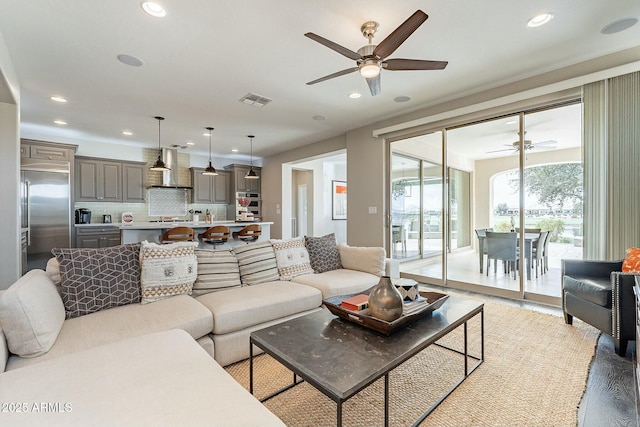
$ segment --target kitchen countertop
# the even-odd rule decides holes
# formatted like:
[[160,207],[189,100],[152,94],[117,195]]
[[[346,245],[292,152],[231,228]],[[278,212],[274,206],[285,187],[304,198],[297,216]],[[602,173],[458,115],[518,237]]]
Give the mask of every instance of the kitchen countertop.
[[196,222],[157,222],[139,221],[128,224],[118,223],[102,223],[80,224],[75,224],[75,227],[84,228],[102,228],[111,227],[118,228],[122,230],[127,229],[163,229],[184,226],[194,228],[208,228],[217,225],[226,225],[232,227],[243,227],[248,224],[269,225],[273,224],[273,222],[237,222],[228,220],[226,221],[215,221],[208,223],[204,221]]

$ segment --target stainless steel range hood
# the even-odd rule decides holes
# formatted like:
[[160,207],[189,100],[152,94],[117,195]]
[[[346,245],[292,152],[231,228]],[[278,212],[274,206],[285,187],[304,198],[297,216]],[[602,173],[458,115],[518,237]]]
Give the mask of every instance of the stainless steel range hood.
[[162,185],[153,185],[149,188],[160,188],[183,189],[192,189],[192,186],[178,185],[178,154],[176,148],[162,148],[162,157],[165,164],[170,170],[161,172],[163,173],[163,178]]

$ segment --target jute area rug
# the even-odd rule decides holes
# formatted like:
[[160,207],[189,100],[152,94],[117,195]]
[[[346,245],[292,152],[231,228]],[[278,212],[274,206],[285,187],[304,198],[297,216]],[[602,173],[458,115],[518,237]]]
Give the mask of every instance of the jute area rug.
[[[577,422],[577,408],[584,390],[599,331],[580,321],[575,321],[573,326],[566,325],[561,317],[493,302],[485,302],[485,362],[462,383],[420,426],[507,426],[511,427],[524,426],[575,426]],[[448,389],[453,386],[463,372],[464,357],[435,346],[431,346],[390,373],[390,426],[409,426]],[[266,406],[289,426],[307,426],[312,427],[336,425],[336,404],[307,383],[303,383],[266,402]],[[384,422],[384,384],[382,378],[343,404],[343,426],[381,426]],[[258,399],[292,382],[292,373],[266,354],[255,359],[254,390]],[[225,368],[235,379],[248,389],[249,375],[249,362],[243,361]],[[480,354],[479,336],[480,323],[477,315],[469,324],[469,353]],[[438,342],[463,350],[463,331],[461,326]]]

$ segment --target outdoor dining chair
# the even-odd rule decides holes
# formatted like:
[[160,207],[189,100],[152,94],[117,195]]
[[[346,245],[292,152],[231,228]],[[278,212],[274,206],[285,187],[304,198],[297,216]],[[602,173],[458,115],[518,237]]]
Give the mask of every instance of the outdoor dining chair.
[[[517,250],[518,248],[517,233],[513,232],[496,232],[486,231],[485,245],[487,248],[487,260],[494,260],[494,274],[497,274],[497,261],[500,260],[504,262],[505,273],[510,273],[513,269],[514,281],[516,278],[516,274],[518,257]],[[487,277],[489,272],[489,268],[487,268]]]

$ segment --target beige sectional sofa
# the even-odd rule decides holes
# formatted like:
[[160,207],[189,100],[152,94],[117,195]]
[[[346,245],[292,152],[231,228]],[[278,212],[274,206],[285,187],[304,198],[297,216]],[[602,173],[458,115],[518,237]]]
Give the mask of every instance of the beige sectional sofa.
[[[10,424],[40,424],[40,417],[48,424],[84,425],[104,402],[136,401],[134,414],[105,416],[105,425],[176,425],[181,423],[159,422],[155,411],[167,407],[189,419],[188,425],[280,425],[276,417],[264,416],[265,408],[248,393],[243,393],[221,367],[247,358],[249,353],[249,336],[252,331],[321,309],[323,297],[362,291],[376,284],[381,275],[398,276],[398,264],[386,258],[382,248],[358,248],[336,244],[333,254],[339,253],[342,265],[317,273],[309,267],[309,258],[304,259],[305,243],[300,244],[300,238],[242,245],[228,251],[192,250],[198,271],[188,293],[173,295],[171,290],[184,289],[182,282],[165,288],[145,288],[144,244],[140,251],[142,299],[153,295],[151,303],[134,302],[105,308],[73,317],[68,311],[69,297],[64,291],[65,281],[74,269],[58,254],[59,263],[50,262],[47,271],[35,270],[28,272],[0,296],[0,373],[0,402],[16,402],[27,399],[27,403],[49,402],[56,396],[62,396],[54,402],[71,399],[74,410],[64,415],[10,418]],[[185,403],[184,395],[176,402],[176,391],[191,388],[207,390],[197,398],[207,409],[204,414]],[[211,364],[202,376],[181,371],[188,362],[198,366]],[[154,392],[154,404],[147,405],[147,394],[141,402],[140,387]],[[121,381],[122,387],[104,389],[99,383]],[[227,412],[237,404],[244,409],[233,416]],[[102,296],[96,295],[99,304],[114,304]],[[44,391],[41,384],[64,384]],[[176,364],[176,370],[168,376],[166,366]],[[156,273],[167,266],[152,264]],[[92,252],[81,252],[85,263]],[[134,369],[119,370],[128,362]],[[207,383],[214,378],[215,387],[207,388]],[[168,292],[169,296],[157,297],[158,292]],[[189,361],[178,356],[178,352],[184,352]],[[20,383],[20,394],[12,389]],[[74,256],[81,250],[68,250]],[[225,398],[215,399],[216,392]],[[61,387],[66,393],[56,394]],[[56,288],[59,277],[63,283]],[[143,383],[129,387],[139,380]],[[230,389],[229,394],[219,390]]]

